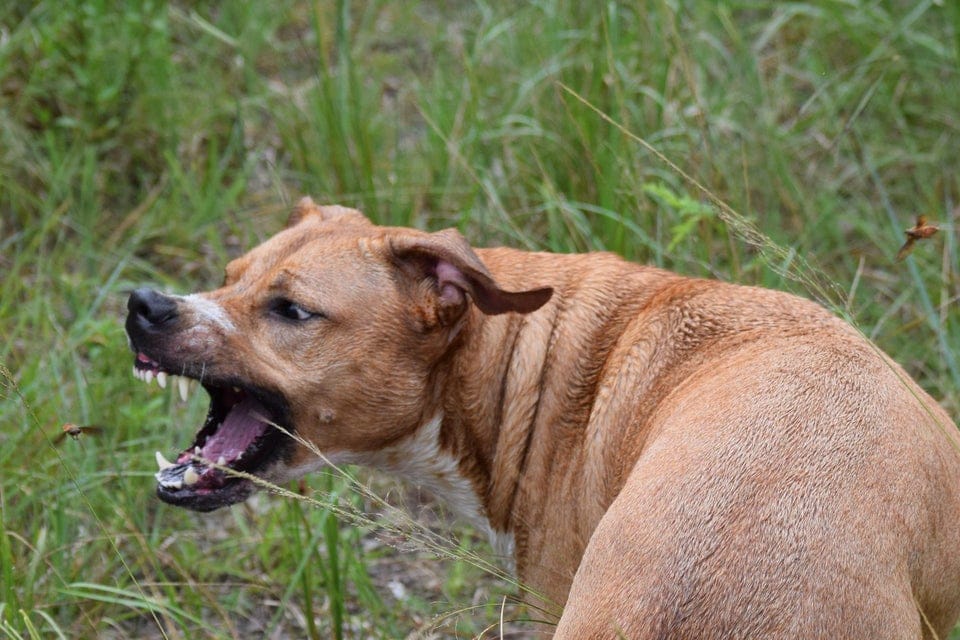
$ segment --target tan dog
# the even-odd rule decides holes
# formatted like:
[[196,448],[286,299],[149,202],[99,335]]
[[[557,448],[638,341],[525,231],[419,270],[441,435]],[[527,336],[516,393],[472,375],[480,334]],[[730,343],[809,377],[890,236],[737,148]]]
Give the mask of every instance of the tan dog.
[[319,207],[304,199],[287,229],[227,266],[224,286],[208,293],[178,298],[140,289],[130,297],[127,328],[141,379],[179,375],[200,380],[211,396],[210,415],[191,446],[169,464],[159,454],[158,495],[167,502],[206,511],[245,499],[254,486],[206,465],[201,458],[280,482],[321,467],[316,455],[267,424],[271,420],[313,443],[335,462],[360,462],[405,475],[442,496],[514,558],[518,577],[546,600],[565,605],[556,638],[945,638],[960,613],[960,442],[951,419],[905,372],[855,331],[814,303],[780,292],[686,278],[604,254],[556,255],[499,248],[473,251],[459,234],[374,226],[358,212],[340,207]]

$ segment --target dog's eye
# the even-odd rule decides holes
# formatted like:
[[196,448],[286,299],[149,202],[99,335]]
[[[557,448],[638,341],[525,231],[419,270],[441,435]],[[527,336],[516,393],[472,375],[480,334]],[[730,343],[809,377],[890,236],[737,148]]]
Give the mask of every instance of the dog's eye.
[[322,315],[307,310],[295,302],[282,298],[273,301],[270,306],[271,313],[285,319],[299,321],[304,321]]

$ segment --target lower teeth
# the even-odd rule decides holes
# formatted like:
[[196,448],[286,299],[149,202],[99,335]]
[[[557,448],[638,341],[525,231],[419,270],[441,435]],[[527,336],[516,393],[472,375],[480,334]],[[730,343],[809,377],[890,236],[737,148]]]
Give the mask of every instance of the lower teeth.
[[199,475],[190,467],[184,472],[183,477],[183,483],[186,485],[191,485],[196,484],[199,479]]
[[168,480],[162,477],[162,473],[158,472],[155,476],[160,485],[168,489],[173,489],[178,490],[182,488],[183,484],[180,479],[172,480]]

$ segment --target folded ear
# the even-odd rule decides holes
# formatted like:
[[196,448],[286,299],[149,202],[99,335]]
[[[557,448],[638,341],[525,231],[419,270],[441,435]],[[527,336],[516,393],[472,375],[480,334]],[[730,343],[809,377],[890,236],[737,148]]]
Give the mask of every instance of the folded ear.
[[324,221],[335,220],[354,223],[370,224],[369,220],[358,210],[338,205],[318,205],[307,195],[301,199],[295,206],[287,222],[286,228],[292,227],[307,219],[313,218]]
[[474,252],[461,234],[451,228],[437,233],[423,235],[395,236],[390,239],[390,247],[399,266],[416,277],[430,281],[437,296],[439,307],[439,317],[449,322],[458,317],[466,307],[466,295],[484,314],[493,315],[508,312],[529,313],[543,306],[552,297],[553,289],[549,287],[513,292],[501,289],[480,259]]

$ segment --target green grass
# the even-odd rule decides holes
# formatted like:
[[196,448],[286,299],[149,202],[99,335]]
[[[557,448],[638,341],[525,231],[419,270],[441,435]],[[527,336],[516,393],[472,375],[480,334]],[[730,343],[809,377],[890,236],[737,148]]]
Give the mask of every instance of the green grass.
[[[0,360],[0,617],[0,636],[82,638],[402,637],[414,629],[473,637],[499,620],[501,598],[512,590],[469,559],[484,546],[469,530],[443,528],[433,537],[348,481],[327,475],[309,480],[309,501],[266,495],[245,506],[203,517],[162,506],[153,497],[153,451],[180,447],[205,412],[202,397],[181,405],[173,395],[133,383],[122,324],[126,291],[146,283],[186,292],[218,283],[224,262],[280,227],[290,203],[303,194],[360,207],[380,222],[434,228],[458,225],[477,245],[499,243],[561,251],[603,249],[683,272],[791,290],[820,300],[846,316],[904,365],[956,417],[960,412],[960,11],[954,3],[885,1],[576,3],[364,2],[114,2],[42,0],[4,3],[0,11]],[[943,231],[899,264],[892,259],[917,213],[940,223]],[[64,421],[105,427],[102,435],[53,443]],[[393,497],[408,494],[362,476]],[[535,612],[509,608],[507,618],[535,617]],[[432,511],[420,512],[421,522],[436,526]]]

